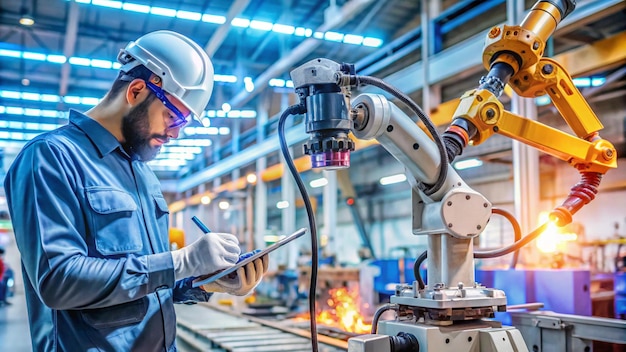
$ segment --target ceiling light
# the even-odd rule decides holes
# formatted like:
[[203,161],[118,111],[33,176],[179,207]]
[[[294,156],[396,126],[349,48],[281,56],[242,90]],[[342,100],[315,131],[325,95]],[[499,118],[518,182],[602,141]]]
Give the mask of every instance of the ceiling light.
[[285,209],[289,207],[289,202],[287,201],[280,201],[276,203],[276,207],[279,209]]
[[249,25],[251,27],[250,28],[264,31],[268,31],[272,30],[273,26],[273,23],[262,21],[252,20]]
[[[231,20],[232,27],[249,28],[261,31],[271,31],[286,35],[291,35],[303,37],[309,37],[313,36],[318,39],[337,42],[343,41],[344,43],[375,47],[381,46],[383,42],[381,39],[369,37],[364,39],[360,36],[335,32],[313,32],[312,28],[296,27],[289,25],[236,17]],[[168,17],[176,17],[182,19],[217,24],[222,24],[226,22],[226,16],[211,14],[179,10],[171,8],[159,7],[138,4],[124,1],[108,0],[72,0],[79,3],[118,9],[126,11],[151,14]]]
[[317,188],[325,186],[328,184],[328,180],[325,178],[324,177],[310,181],[310,183],[309,183],[312,188]]
[[402,182],[406,181],[406,175],[404,174],[397,174],[395,175],[388,176],[386,177],[382,177],[379,181],[381,185],[388,185]]
[[462,160],[454,163],[453,165],[455,169],[460,170],[477,167],[482,165],[483,164],[482,160],[476,158],[472,158],[470,159]]
[[123,9],[127,11],[137,12],[144,13],[149,13],[150,11],[150,6],[137,4],[131,3],[124,3],[122,6]]
[[30,14],[27,8],[23,7],[21,10],[21,16],[19,20],[19,23],[24,26],[32,26],[34,23],[35,22],[33,18]]
[[220,16],[208,14],[203,14],[202,17],[202,21],[204,22],[217,24],[221,24],[225,23],[226,19],[224,16]]
[[381,39],[377,38],[369,37],[365,37],[363,40],[362,44],[363,46],[376,47],[380,47],[382,44],[383,43]]
[[248,92],[252,92],[254,89],[254,84],[251,77],[245,77],[244,80],[244,86],[246,91]]
[[255,173],[251,173],[246,176],[247,183],[253,184],[257,182],[257,177]]
[[227,112],[231,111],[231,107],[230,104],[226,103],[223,103],[221,109],[222,107],[222,109],[225,113],[229,113]]
[[202,204],[206,205],[210,204],[211,200],[212,199],[208,196],[202,196],[200,200]]
[[226,210],[229,209],[230,205],[228,201],[221,201],[218,203],[218,207],[222,210]]

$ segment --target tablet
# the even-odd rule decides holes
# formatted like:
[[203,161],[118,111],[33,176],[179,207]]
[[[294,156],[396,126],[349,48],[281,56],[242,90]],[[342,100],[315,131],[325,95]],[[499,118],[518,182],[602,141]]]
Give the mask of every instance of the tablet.
[[225,276],[235,272],[241,267],[263,256],[304,235],[308,229],[302,228],[290,235],[281,239],[273,244],[264,249],[260,250],[252,255],[240,261],[233,266],[222,271],[205,276],[200,277],[193,282],[193,287],[196,287],[213,282]]

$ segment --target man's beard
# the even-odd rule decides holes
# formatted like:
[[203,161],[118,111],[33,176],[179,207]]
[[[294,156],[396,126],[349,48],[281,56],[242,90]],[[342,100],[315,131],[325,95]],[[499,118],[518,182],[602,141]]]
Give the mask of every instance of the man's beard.
[[155,97],[151,95],[146,99],[131,109],[128,114],[123,117],[122,122],[122,133],[125,141],[122,145],[125,150],[131,155],[137,155],[143,161],[149,161],[154,159],[160,150],[160,146],[154,147],[150,146],[150,141],[155,138],[167,139],[167,136],[159,135],[150,133],[148,109]]

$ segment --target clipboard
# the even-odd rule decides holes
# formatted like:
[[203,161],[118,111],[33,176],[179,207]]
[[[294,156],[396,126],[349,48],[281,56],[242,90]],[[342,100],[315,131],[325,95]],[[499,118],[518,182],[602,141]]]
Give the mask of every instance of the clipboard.
[[262,257],[262,256],[271,252],[302,236],[307,232],[307,228],[301,228],[290,235],[281,239],[273,244],[263,249],[251,256],[240,261],[233,266],[219,272],[200,277],[193,281],[192,287],[196,287],[213,282],[230,274],[235,273],[238,269],[255,260]]

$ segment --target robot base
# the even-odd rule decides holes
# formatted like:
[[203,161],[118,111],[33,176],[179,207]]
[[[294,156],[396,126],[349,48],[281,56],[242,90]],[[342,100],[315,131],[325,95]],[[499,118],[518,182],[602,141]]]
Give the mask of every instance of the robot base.
[[415,352],[439,352],[444,351],[465,352],[501,352],[505,351],[518,352],[529,352],[520,332],[515,327],[502,327],[498,321],[477,320],[475,321],[458,322],[450,326],[435,326],[412,322],[392,321],[383,321],[379,323],[379,334],[373,335],[364,335],[352,338],[348,341],[348,352],[400,352],[393,348],[389,340],[391,336],[394,336],[401,332],[411,334],[416,337],[419,343],[419,348],[409,350]]

